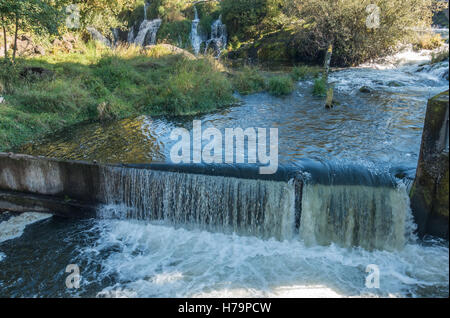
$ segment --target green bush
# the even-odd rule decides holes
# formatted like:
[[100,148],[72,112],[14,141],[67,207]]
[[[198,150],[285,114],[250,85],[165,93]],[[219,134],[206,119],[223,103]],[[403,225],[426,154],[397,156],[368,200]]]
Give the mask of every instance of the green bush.
[[[414,29],[418,27],[426,27],[431,24],[432,10],[435,1],[429,0],[401,0],[379,1],[374,2],[379,8],[379,24],[377,28],[368,28],[366,23],[368,18],[376,15],[376,11],[366,12],[367,6],[372,2],[368,1],[344,0],[339,1],[319,0],[286,0],[286,7],[292,8],[289,16],[298,20],[295,26],[295,33],[292,37],[297,54],[305,60],[309,57],[315,57],[318,62],[329,43],[333,44],[332,64],[338,66],[347,66],[356,65],[374,58],[391,53],[399,43],[408,39],[415,33]],[[433,45],[436,41],[429,42]]]
[[282,96],[290,94],[294,89],[294,84],[292,80],[289,76],[276,76],[270,78],[268,84],[268,90],[271,95],[278,96]]
[[321,97],[326,96],[327,88],[327,86],[325,80],[321,78],[319,78],[314,81],[314,82],[312,94],[315,96]]
[[190,43],[191,21],[186,19],[184,20],[169,22],[163,22],[157,33],[157,39],[158,43],[166,43],[181,47],[181,48],[185,48],[189,47]]
[[235,89],[241,94],[245,95],[260,92],[265,90],[265,78],[261,74],[258,69],[253,67],[246,66],[241,70],[236,73],[233,78],[233,84]]

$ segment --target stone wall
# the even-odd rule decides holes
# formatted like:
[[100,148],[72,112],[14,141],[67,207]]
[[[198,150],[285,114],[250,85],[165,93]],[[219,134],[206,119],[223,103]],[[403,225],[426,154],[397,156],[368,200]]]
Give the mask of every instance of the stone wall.
[[416,173],[416,177],[410,193],[411,199],[411,205],[415,220],[418,226],[419,236],[428,234],[437,236],[448,239],[449,231],[448,223],[449,221],[449,97],[448,90],[432,98],[428,102],[424,126],[419,160]]

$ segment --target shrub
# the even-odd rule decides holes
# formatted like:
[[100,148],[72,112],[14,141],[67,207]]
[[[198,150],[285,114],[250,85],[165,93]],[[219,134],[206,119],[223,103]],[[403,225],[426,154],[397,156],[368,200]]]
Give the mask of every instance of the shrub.
[[335,1],[323,0],[287,0],[286,7],[291,9],[290,17],[297,17],[298,22],[295,27],[294,45],[300,57],[318,57],[327,47],[329,43],[333,43],[333,50],[332,65],[345,66],[354,65],[390,53],[395,46],[415,33],[414,27],[425,27],[431,24],[432,11],[434,0],[405,0],[375,1],[380,10],[380,22],[378,28],[373,29],[367,28],[366,21],[372,14],[365,9],[371,2],[366,0],[362,1],[348,0]]
[[191,21],[185,19],[185,20],[170,22],[163,22],[159,30],[157,35],[158,43],[166,43],[178,46],[184,48],[188,47],[190,45],[190,41]]
[[258,70],[258,69],[253,67],[245,66],[242,70],[235,75],[233,79],[233,83],[236,90],[241,94],[245,95],[260,92],[265,89],[265,79]]
[[294,84],[292,80],[289,76],[276,76],[270,78],[268,84],[268,90],[271,95],[278,96],[282,96],[290,94],[294,89]]
[[326,96],[327,88],[327,86],[325,80],[321,78],[319,78],[314,81],[314,82],[312,94],[315,96],[321,97]]
[[413,46],[415,50],[425,49],[426,50],[432,50],[437,48],[444,44],[440,35],[441,34],[426,34],[417,38],[415,43],[413,43]]

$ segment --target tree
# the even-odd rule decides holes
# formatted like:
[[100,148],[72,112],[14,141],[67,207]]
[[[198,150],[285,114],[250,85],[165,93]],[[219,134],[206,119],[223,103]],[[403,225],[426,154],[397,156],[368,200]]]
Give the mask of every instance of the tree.
[[[319,52],[327,49],[330,44],[334,46],[333,55],[333,64],[344,66],[357,64],[387,53],[397,44],[415,33],[414,28],[420,28],[429,27],[431,23],[432,11],[438,4],[433,0],[339,0],[335,1],[323,0],[288,0],[286,7],[290,15],[298,17],[297,39],[300,55],[306,55],[317,56]],[[372,16],[376,18],[378,23],[372,27],[370,20]]]
[[51,34],[57,33],[59,24],[61,23],[64,13],[62,9],[67,2],[67,0],[0,0],[0,18],[4,39],[5,50],[4,55],[5,59],[8,59],[6,45],[7,47],[7,34],[8,28],[12,27],[14,30],[12,62],[15,62],[17,47],[18,30],[27,31],[31,31],[37,33],[47,32]]

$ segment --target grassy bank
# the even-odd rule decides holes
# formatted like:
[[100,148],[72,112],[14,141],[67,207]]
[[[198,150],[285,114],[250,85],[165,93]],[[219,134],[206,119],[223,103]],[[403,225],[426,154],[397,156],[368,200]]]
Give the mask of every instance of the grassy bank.
[[[143,51],[134,47],[112,50],[90,43],[76,53],[57,53],[35,58],[19,59],[15,66],[0,61],[0,94],[5,100],[0,105],[0,151],[9,149],[44,135],[81,122],[122,118],[139,114],[162,115],[180,115],[207,112],[229,105],[234,101],[231,81],[224,75],[218,63],[207,58],[190,59],[182,55],[176,55],[163,47],[157,46],[150,50]],[[36,68],[46,69],[43,73]]]

